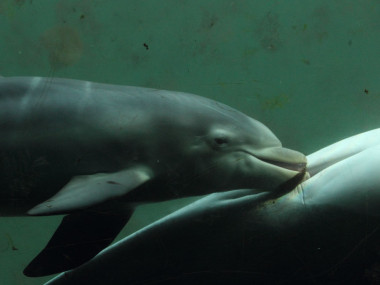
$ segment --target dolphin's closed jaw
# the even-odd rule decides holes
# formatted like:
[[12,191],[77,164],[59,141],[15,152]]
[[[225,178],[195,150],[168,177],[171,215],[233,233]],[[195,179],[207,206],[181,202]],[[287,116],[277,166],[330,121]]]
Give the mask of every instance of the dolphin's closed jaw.
[[283,168],[299,172],[304,172],[306,168],[306,163],[303,162],[299,163],[291,163],[279,161],[269,160],[264,159],[260,159],[261,161],[278,166],[282,168]]
[[305,172],[307,163],[307,159],[305,155],[299,152],[289,149],[281,147],[270,147],[272,148],[267,148],[259,150],[250,151],[249,153],[256,158],[266,163],[279,167],[293,171],[300,172]]
[[302,153],[281,147],[282,146],[277,146],[273,147],[255,149],[247,147],[243,150],[247,155],[242,168],[249,178],[250,176],[254,181],[247,181],[248,186],[244,186],[271,192],[273,191],[277,193],[279,189],[284,189],[291,190],[289,184],[294,187],[301,182],[306,171],[306,158]]

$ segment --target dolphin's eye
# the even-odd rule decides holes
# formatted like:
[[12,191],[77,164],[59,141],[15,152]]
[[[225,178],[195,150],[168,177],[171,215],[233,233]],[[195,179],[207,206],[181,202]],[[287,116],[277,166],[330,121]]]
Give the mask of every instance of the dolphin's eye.
[[223,149],[231,144],[231,141],[233,137],[233,133],[232,133],[224,128],[219,127],[219,128],[212,129],[207,137],[207,142],[210,147],[215,150],[219,150]]
[[221,146],[223,146],[227,144],[228,142],[228,141],[227,137],[216,137],[215,139],[214,137],[214,141],[216,145],[220,147]]
[[214,140],[217,145],[227,144],[226,143],[228,142],[227,138],[215,138]]

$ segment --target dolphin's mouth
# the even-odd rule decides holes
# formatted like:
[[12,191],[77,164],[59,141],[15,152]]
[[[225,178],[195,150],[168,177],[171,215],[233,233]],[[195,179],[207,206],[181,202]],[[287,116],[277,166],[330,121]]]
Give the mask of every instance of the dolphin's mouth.
[[258,158],[262,161],[270,164],[275,165],[279,167],[294,171],[300,172],[304,172],[306,168],[306,163],[290,163],[277,161],[265,159]]

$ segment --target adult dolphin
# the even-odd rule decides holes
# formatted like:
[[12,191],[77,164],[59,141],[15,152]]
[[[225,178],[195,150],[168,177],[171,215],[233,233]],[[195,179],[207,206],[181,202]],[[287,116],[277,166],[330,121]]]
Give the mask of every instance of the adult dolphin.
[[308,156],[312,177],[287,194],[278,197],[277,193],[266,193],[254,194],[248,189],[212,194],[187,206],[110,246],[86,264],[62,274],[45,285],[108,284],[312,284],[380,284],[380,262],[380,128],[342,141]]
[[[65,79],[30,77],[0,78],[0,215],[45,215],[75,213],[66,216],[46,248],[25,270],[25,274],[32,276],[45,275],[77,266],[92,257],[111,242],[128,220],[132,212],[131,203],[157,201],[246,187],[274,190],[285,187],[288,181],[302,176],[306,161],[303,154],[282,147],[280,142],[272,132],[261,123],[221,103],[190,94],[144,88],[112,85]],[[42,269],[40,264],[52,264],[48,271]],[[65,264],[58,269],[53,264]]]

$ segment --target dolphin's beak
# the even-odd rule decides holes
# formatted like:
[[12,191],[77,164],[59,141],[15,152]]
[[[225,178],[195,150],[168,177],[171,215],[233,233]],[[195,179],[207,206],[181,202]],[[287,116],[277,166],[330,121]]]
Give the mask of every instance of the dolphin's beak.
[[293,189],[305,179],[307,160],[306,156],[299,152],[292,150],[280,147],[272,147],[260,151],[255,153],[255,157],[260,160],[271,165],[284,169],[281,173],[288,173],[289,176],[289,170],[294,173],[293,176],[276,187],[276,190],[273,195],[281,195]]
[[253,181],[247,183],[251,183],[253,188],[260,189],[267,191],[276,191],[280,189],[292,190],[288,188],[295,186],[301,182],[306,171],[307,160],[306,156],[299,152],[281,147],[281,145],[277,145],[263,148],[247,147],[241,151],[246,153],[248,155],[242,164],[248,176],[254,177]]
[[279,167],[295,171],[300,172],[304,172],[306,169],[306,162],[296,163],[292,163],[280,161],[276,161],[267,159],[261,159],[259,158],[261,161],[278,166]]
[[270,147],[272,148],[267,148],[251,152],[251,154],[263,162],[267,163],[283,168],[294,171],[301,172],[305,172],[307,163],[307,159],[306,156],[299,152],[285,148],[281,147]]

